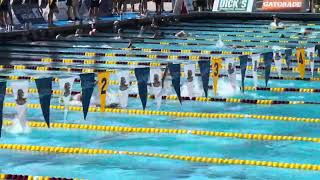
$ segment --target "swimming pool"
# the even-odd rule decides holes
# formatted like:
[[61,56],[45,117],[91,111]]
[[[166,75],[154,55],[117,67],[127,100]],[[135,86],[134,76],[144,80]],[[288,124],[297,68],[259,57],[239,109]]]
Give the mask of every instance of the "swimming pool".
[[[107,113],[89,112],[87,120],[83,120],[82,112],[76,108],[70,109],[67,122],[63,118],[63,111],[59,109],[59,99],[57,94],[53,94],[51,116],[52,128],[34,127],[29,134],[13,134],[6,131],[6,125],[2,133],[0,148],[2,167],[0,173],[21,174],[92,179],[112,178],[117,179],[278,179],[282,177],[290,179],[317,179],[319,167],[304,164],[318,165],[320,135],[318,135],[319,125],[317,104],[307,104],[320,102],[317,90],[319,86],[318,71],[318,62],[316,58],[314,79],[310,77],[310,71],[306,70],[306,80],[277,79],[276,71],[272,71],[268,87],[273,88],[266,90],[249,90],[253,85],[252,78],[246,78],[245,85],[249,88],[244,92],[230,92],[230,85],[227,77],[220,77],[219,82],[217,99],[206,100],[200,99],[186,100],[180,105],[178,100],[163,100],[161,108],[158,110],[153,99],[148,99],[146,111],[142,111],[141,103],[138,98],[130,97],[127,110],[119,110],[107,109]],[[126,49],[128,43],[127,39],[115,40],[111,32],[101,32],[95,37],[85,37],[73,39],[31,42],[9,42],[0,46],[0,57],[12,59],[12,66],[3,66],[0,76],[8,80],[7,87],[12,87],[13,82],[32,77],[43,77],[52,76],[57,78],[108,69],[114,70],[110,78],[116,82],[116,76],[121,70],[149,66],[159,66],[159,63],[176,62],[183,64],[194,63],[201,59],[208,60],[214,57],[235,57],[250,52],[259,53],[268,51],[266,46],[299,47],[315,46],[320,38],[316,35],[308,40],[300,39],[296,34],[303,26],[319,29],[320,25],[313,22],[285,22],[292,26],[284,30],[270,30],[268,21],[252,21],[244,22],[238,21],[198,20],[186,23],[177,23],[160,29],[165,33],[165,38],[160,40],[150,39],[151,33],[145,31],[143,40],[134,41],[135,50]],[[39,107],[29,105],[28,120],[35,126],[42,126],[42,113]],[[302,101],[306,104],[288,104],[240,103],[231,99],[287,101],[293,102]],[[13,97],[9,92],[5,99],[4,120],[11,120],[16,112],[9,104],[15,102]],[[37,150],[36,146],[46,147],[85,148],[96,149],[95,153],[84,149],[79,154],[69,149]],[[176,39],[173,34],[183,29],[191,35],[187,39]],[[284,69],[282,73],[282,77],[299,77],[298,72]],[[31,91],[28,104],[39,104],[38,94]],[[125,38],[135,36],[139,33],[138,29],[124,29]],[[264,70],[259,69],[259,87],[264,87]],[[225,47],[214,47],[219,35],[224,43]],[[1,144],[15,144],[34,146],[33,149],[19,146],[6,146]],[[74,82],[73,91],[81,91],[80,82]],[[129,94],[137,94],[137,86],[133,83]],[[109,91],[116,92],[116,85],[110,85]],[[295,91],[281,90],[274,88],[295,88]],[[30,81],[30,88],[36,89],[35,83]],[[53,82],[53,89],[59,89],[57,82]],[[134,74],[130,74],[130,80],[136,82]],[[182,86],[182,96],[186,96],[185,87]],[[292,60],[291,67],[296,67],[296,61]],[[296,165],[273,163],[268,162],[292,163]],[[209,89],[209,97],[213,97],[212,89]],[[198,159],[197,157],[225,159]],[[251,71],[248,67],[247,76],[251,76]],[[238,85],[240,85],[240,75],[237,75]],[[240,45],[244,47],[235,48],[231,45]],[[278,38],[281,33],[287,38]],[[105,154],[103,150],[114,150]],[[69,124],[83,124],[75,127]],[[226,70],[222,70],[221,74],[226,74]],[[99,111],[93,107],[90,111]],[[65,126],[56,123],[68,123]],[[236,161],[236,159],[249,161]]]

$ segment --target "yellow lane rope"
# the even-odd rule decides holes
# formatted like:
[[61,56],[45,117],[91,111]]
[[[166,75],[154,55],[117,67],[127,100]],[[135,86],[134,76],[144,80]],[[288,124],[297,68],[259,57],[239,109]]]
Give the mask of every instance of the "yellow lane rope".
[[208,157],[196,156],[176,155],[172,154],[152,153],[145,152],[123,151],[100,149],[87,148],[73,147],[47,146],[24,145],[22,144],[0,144],[0,149],[9,150],[21,151],[36,152],[52,154],[70,154],[93,155],[118,155],[152,157],[157,158],[177,160],[192,162],[204,163],[211,164],[239,165],[256,166],[260,166],[277,168],[292,169],[306,170],[315,171],[320,171],[320,165],[310,164],[290,163],[269,161],[253,160],[233,159]]
[[[187,134],[201,136],[218,137],[233,138],[253,140],[266,141],[296,141],[313,142],[320,143],[320,138],[309,137],[293,136],[288,136],[264,134],[241,133],[229,132],[206,131],[202,130],[192,130],[182,129],[160,128],[154,128],[136,127],[114,126],[91,125],[89,124],[77,124],[55,123],[51,123],[50,127],[54,128],[63,129],[77,129],[95,131],[119,132],[122,133],[132,133],[155,134]],[[30,127],[37,128],[47,128],[46,124],[42,122],[30,121],[28,123]],[[4,121],[4,126],[8,126],[12,125],[12,121]]]
[[[298,117],[278,116],[264,115],[250,114],[252,115],[247,114],[243,114],[221,113],[213,113],[191,112],[163,111],[149,110],[127,109],[118,109],[106,108],[105,113],[127,114],[132,115],[137,115],[160,116],[182,117],[199,118],[229,118],[233,119],[238,118],[248,118],[268,120],[287,121],[307,122],[310,123],[320,123],[320,118],[304,118]],[[82,111],[82,107],[74,106],[69,106],[68,109],[70,111]],[[56,105],[50,105],[50,109],[64,110],[64,106]],[[28,104],[27,107],[30,108],[36,109],[40,109],[41,105],[39,104]],[[100,112],[100,108],[98,107],[89,107],[88,111],[91,112]],[[17,103],[9,102],[5,102],[4,105],[6,107],[15,107]]]

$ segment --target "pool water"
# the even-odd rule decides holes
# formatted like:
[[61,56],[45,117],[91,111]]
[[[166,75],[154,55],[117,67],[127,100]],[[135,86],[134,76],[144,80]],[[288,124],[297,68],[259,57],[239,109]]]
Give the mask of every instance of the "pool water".
[[[13,65],[66,68],[115,69],[119,71],[144,66],[132,64],[85,64],[81,62],[68,63],[56,62],[43,62],[36,60],[41,58],[84,60],[92,59],[105,62],[113,61],[138,62],[172,62],[187,64],[196,61],[185,59],[169,59],[134,56],[147,54],[179,56],[226,57],[235,57],[239,55],[224,52],[252,52],[261,53],[269,50],[264,46],[297,47],[313,47],[320,39],[316,32],[320,29],[320,24],[313,22],[283,22],[289,26],[283,30],[270,30],[268,21],[240,21],[199,20],[186,23],[182,22],[160,28],[166,36],[160,40],[150,39],[151,32],[145,31],[143,39],[133,40],[134,46],[143,50],[125,50],[129,38],[137,37],[140,29],[124,29],[125,39],[115,40],[112,32],[100,32],[94,37],[83,37],[75,39],[29,42],[13,41],[0,45],[0,57],[10,59]],[[31,132],[26,134],[13,134],[8,131],[8,127],[3,127],[1,143],[47,146],[55,146],[102,149],[194,156],[269,161],[317,165],[320,157],[320,144],[316,142],[292,141],[266,141],[225,137],[198,136],[189,134],[126,133],[93,131],[77,129],[33,128]],[[0,150],[0,173],[15,174],[26,174],[42,176],[69,177],[91,179],[223,179],[318,179],[320,175],[318,171],[313,171],[242,165],[226,165],[190,162],[161,158],[120,155],[84,155],[45,153],[22,151]],[[294,121],[278,121],[249,118],[202,118],[89,112],[85,121],[82,112],[70,111],[66,122],[62,110],[51,109],[50,119],[52,123],[71,123],[113,126],[162,128],[276,135],[285,136],[319,137],[320,124]],[[215,113],[251,114],[311,118],[319,118],[318,105],[306,104],[292,104],[270,105],[218,102],[183,101],[181,106],[177,100],[163,100],[160,111],[169,111]],[[231,92],[229,80],[225,77],[219,78],[218,98],[229,98],[316,102],[320,102],[319,93],[259,91]],[[44,71],[25,69],[4,68],[0,72],[0,76],[64,77],[78,75],[80,72],[54,71]],[[288,80],[269,79],[268,88],[305,88],[318,89],[320,81]],[[29,121],[43,121],[41,109],[29,109],[27,115]],[[296,37],[302,27],[311,27],[317,30],[307,40]],[[129,98],[128,109],[142,109],[140,100],[136,98]],[[79,54],[84,52],[125,54],[123,56],[87,56]],[[11,107],[4,107],[4,120],[14,119],[15,109]],[[188,39],[177,39],[172,35],[182,29],[189,34]],[[149,52],[147,49],[192,50],[180,52]],[[28,103],[39,103],[38,93],[30,93]],[[158,110],[154,99],[148,99],[147,110]],[[259,69],[259,87],[264,87],[264,71]],[[297,72],[283,71],[283,77],[300,77]],[[220,36],[226,47],[214,47]],[[58,95],[53,95],[51,104],[59,105]],[[244,86],[253,86],[252,78],[246,78]],[[73,91],[81,91],[80,83],[74,82]],[[213,54],[195,53],[204,50],[222,52]],[[8,94],[4,102],[14,102],[13,96]],[[109,85],[109,93],[117,91],[117,86]],[[137,93],[137,86],[131,86],[130,93]],[[6,87],[12,87],[12,83],[21,80],[9,80]],[[319,77],[317,73],[318,61],[316,61],[314,78]],[[237,81],[240,86],[240,70],[237,68]],[[187,96],[186,89],[182,86],[182,96]],[[130,81],[136,81],[134,74],[130,74]],[[117,73],[111,75],[112,81],[117,79]],[[36,88],[35,82],[30,82],[30,88]],[[53,82],[53,89],[58,89],[58,83]],[[209,97],[214,97],[212,89],[209,89]],[[231,45],[241,45],[241,48],[235,48]],[[288,37],[278,38],[281,33]],[[297,63],[293,62],[290,67],[296,67]],[[271,72],[272,77],[277,76],[276,72]],[[307,79],[312,75],[306,71]],[[251,70],[247,70],[247,75],[251,75]],[[186,80],[182,76],[182,85]],[[227,74],[224,69],[221,74]],[[113,48],[108,50],[107,45]],[[173,88],[170,93],[174,95]],[[209,84],[213,84],[211,78]]]

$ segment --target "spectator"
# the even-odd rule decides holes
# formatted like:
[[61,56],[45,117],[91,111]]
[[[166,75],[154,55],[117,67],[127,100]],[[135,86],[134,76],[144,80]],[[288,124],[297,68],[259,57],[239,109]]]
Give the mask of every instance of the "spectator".
[[91,0],[90,11],[90,17],[95,19],[96,18],[97,18],[99,10],[100,1],[98,0]]
[[[79,9],[79,1],[77,0],[67,0],[66,4],[68,7],[67,12],[69,22],[70,21],[74,21],[72,20],[78,21],[80,20]],[[73,18],[74,16],[74,20]]]
[[8,26],[10,25],[8,17],[9,13],[10,4],[10,0],[0,0],[0,14],[1,20],[3,24],[6,28],[8,31]]
[[54,26],[53,19],[53,14],[55,13],[59,13],[59,10],[57,6],[57,0],[49,0],[49,6],[48,21],[48,26]]
[[162,10],[161,6],[162,0],[154,0],[154,1],[156,5],[156,14],[159,15],[160,15]]

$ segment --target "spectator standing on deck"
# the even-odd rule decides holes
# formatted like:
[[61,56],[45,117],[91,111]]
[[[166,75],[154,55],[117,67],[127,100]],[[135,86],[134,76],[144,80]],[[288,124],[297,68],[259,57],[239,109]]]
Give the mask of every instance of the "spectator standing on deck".
[[[79,9],[79,0],[67,0],[66,4],[68,7],[67,11],[68,19],[69,21],[73,21],[73,20],[77,21],[80,20]],[[74,16],[74,20],[73,18]]]
[[57,0],[49,0],[49,6],[48,21],[48,26],[54,26],[53,21],[53,14],[55,13],[59,13],[59,10],[57,6]]
[[8,26],[10,25],[8,16],[9,14],[10,0],[0,0],[0,17],[3,24],[6,28],[8,31]]
[[90,11],[90,18],[95,19],[98,17],[100,2],[100,0],[91,0]]
[[162,10],[161,6],[162,0],[154,0],[156,7],[156,14],[159,15],[160,15]]

